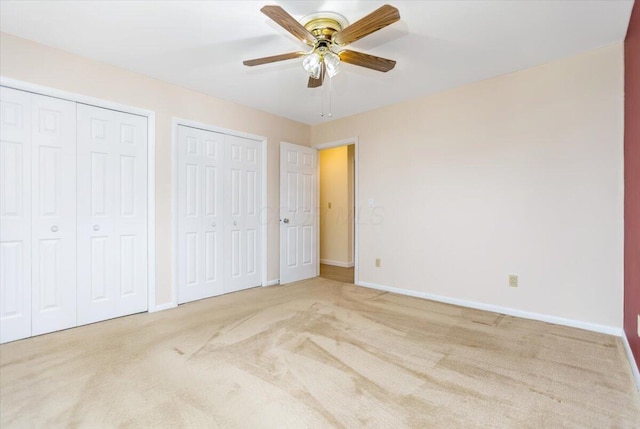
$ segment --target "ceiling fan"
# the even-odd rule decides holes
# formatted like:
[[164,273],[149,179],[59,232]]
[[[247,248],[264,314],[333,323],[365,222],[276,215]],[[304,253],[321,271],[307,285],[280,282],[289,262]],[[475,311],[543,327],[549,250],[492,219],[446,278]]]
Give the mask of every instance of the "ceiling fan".
[[279,6],[269,5],[263,7],[260,11],[304,43],[312,47],[311,52],[294,52],[243,61],[244,66],[254,66],[303,57],[303,66],[309,75],[308,88],[314,88],[322,86],[326,73],[331,77],[338,73],[341,62],[347,63],[383,72],[387,72],[395,67],[396,61],[342,48],[399,20],[399,11],[393,6],[385,5],[350,25],[343,16],[332,12],[321,12],[308,15],[303,19],[304,25],[299,22]]

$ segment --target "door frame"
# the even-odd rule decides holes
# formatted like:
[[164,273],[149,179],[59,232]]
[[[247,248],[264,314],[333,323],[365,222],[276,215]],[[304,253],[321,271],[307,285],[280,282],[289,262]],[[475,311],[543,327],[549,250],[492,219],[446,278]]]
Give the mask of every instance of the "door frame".
[[[357,136],[344,139],[312,145],[313,148],[319,151],[343,146],[354,145],[354,244],[354,262],[354,284],[359,286],[359,227],[358,223],[359,217],[359,182],[358,178],[359,172],[359,138]],[[318,218],[317,243],[317,276],[320,272],[320,224]],[[320,180],[318,180],[317,189],[317,197],[316,206],[320,207]],[[318,175],[319,173],[319,157],[318,155]]]
[[147,118],[147,257],[147,276],[148,312],[153,312],[161,310],[163,306],[156,305],[156,255],[155,248],[156,217],[155,208],[156,204],[155,191],[156,184],[155,179],[155,149],[156,145],[155,122],[155,112],[150,110],[131,106],[77,93],[40,85],[28,82],[0,76],[0,85],[19,90],[69,101],[141,116]]
[[261,193],[260,210],[261,244],[260,248],[261,256],[261,286],[268,286],[267,275],[267,235],[268,231],[267,180],[267,141],[266,137],[208,124],[182,118],[172,117],[172,194],[171,198],[172,210],[172,267],[171,300],[167,308],[178,306],[178,257],[177,253],[178,233],[178,170],[179,166],[178,159],[178,126],[182,126],[254,140],[261,142],[262,161],[261,166]]

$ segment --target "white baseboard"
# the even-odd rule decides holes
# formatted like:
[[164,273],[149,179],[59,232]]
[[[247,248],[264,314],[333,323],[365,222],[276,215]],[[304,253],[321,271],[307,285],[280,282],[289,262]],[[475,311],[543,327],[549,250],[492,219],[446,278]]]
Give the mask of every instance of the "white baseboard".
[[328,260],[324,259],[320,259],[320,263],[322,264],[346,268],[350,268],[354,266],[354,262],[344,263],[346,262]]
[[623,331],[622,335],[622,339],[624,346],[631,368],[635,381],[637,389],[640,391],[640,370],[636,364],[634,356],[631,350],[631,348],[625,333]]
[[149,311],[150,313],[155,312],[166,310],[177,307],[177,303],[171,302],[163,304],[159,305],[156,305],[155,308],[149,309]]
[[583,329],[596,332],[617,336],[623,336],[622,328],[579,321],[548,315],[524,311],[511,308],[465,300],[432,294],[428,293],[372,283],[360,281],[357,285],[376,289],[416,297],[427,299],[439,302],[488,311],[534,320]]
[[279,279],[268,280],[265,284],[261,285],[264,287],[278,285],[280,283],[279,280]]

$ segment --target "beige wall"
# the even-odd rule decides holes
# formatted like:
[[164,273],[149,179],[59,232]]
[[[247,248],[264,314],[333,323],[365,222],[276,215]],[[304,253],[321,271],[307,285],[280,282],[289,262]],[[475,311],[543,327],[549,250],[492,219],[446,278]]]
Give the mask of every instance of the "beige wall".
[[268,141],[267,179],[268,185],[268,280],[277,279],[279,275],[278,209],[279,205],[279,143],[283,141],[308,145],[310,137],[310,126],[212,97],[144,76],[2,33],[0,47],[0,72],[2,76],[154,111],[156,115],[156,247],[157,304],[170,302],[172,271],[172,216],[171,205],[172,183],[171,170],[172,118],[176,117],[266,137]]
[[[426,293],[614,327],[622,327],[623,125],[623,53],[621,43],[581,55],[311,128],[313,145],[358,136],[359,140],[359,268],[360,281]],[[519,288],[508,287],[508,274],[519,274]],[[374,267],[376,257],[381,258],[381,268]],[[375,208],[371,209],[366,204],[373,197]]]
[[321,262],[343,266],[353,264],[352,250],[353,232],[353,223],[351,214],[353,205],[353,190],[349,175],[353,171],[348,164],[354,160],[349,155],[350,151],[348,145],[319,151],[320,208],[320,256]]

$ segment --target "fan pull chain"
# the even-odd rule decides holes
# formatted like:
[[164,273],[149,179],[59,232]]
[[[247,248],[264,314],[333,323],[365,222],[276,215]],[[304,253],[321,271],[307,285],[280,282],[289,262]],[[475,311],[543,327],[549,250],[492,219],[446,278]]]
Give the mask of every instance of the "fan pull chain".
[[321,87],[321,117],[324,117],[324,99],[325,87],[323,84]]
[[[328,90],[328,117],[332,117],[332,79],[329,75],[328,79],[329,81]],[[321,90],[321,117],[325,117],[324,111],[326,94],[325,94],[327,90],[325,89],[327,85],[322,85]]]
[[332,78],[333,77],[329,76],[329,112],[328,116],[331,117],[332,117]]

